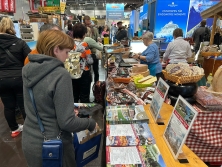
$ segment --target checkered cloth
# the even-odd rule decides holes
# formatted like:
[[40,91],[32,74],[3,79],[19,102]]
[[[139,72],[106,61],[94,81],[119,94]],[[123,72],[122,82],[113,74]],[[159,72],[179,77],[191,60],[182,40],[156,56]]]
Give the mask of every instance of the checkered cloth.
[[200,158],[205,162],[222,162],[222,111],[220,111],[202,112],[198,107],[194,106],[194,108],[198,111],[198,115],[194,123],[188,136],[185,144]]

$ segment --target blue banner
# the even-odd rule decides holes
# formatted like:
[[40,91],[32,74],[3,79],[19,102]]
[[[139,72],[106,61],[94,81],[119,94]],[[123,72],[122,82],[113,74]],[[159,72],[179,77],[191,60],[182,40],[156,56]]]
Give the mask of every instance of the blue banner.
[[148,19],[146,22],[146,24],[144,24],[144,20],[147,19],[148,14],[148,4],[144,4],[144,5],[140,7],[139,22],[139,23],[138,37],[141,37],[143,33],[143,30],[147,30],[148,26]]
[[124,5],[123,3],[121,4],[106,4],[106,15],[107,19],[118,20],[120,20],[124,18]]
[[157,38],[165,38],[165,42],[169,42],[173,40],[173,33],[174,29],[179,28],[181,28],[183,31],[185,37],[186,33],[186,29],[187,25],[188,14],[190,3],[190,1],[188,0],[174,0],[173,2],[168,0],[159,0],[157,1],[156,14],[156,22],[154,32],[154,36]]
[[134,36],[134,29],[135,15],[135,10],[132,10],[130,16],[130,27],[128,35],[128,36],[131,40]]
[[[188,37],[192,37],[192,35],[195,29],[197,29],[200,25],[201,20],[202,22],[201,12],[202,12],[207,9],[217,4],[220,0],[207,0],[203,1],[199,0],[190,0],[189,17],[187,28],[187,32],[186,36]],[[212,26],[213,20],[212,18],[208,18],[207,21],[207,26],[210,27]]]

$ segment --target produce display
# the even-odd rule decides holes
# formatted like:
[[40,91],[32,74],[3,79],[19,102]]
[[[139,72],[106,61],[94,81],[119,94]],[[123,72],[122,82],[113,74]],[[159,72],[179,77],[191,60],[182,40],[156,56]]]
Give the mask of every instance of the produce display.
[[201,55],[204,56],[218,56],[222,54],[220,48],[219,49],[217,45],[211,45],[209,46],[203,46],[203,47],[201,51]]

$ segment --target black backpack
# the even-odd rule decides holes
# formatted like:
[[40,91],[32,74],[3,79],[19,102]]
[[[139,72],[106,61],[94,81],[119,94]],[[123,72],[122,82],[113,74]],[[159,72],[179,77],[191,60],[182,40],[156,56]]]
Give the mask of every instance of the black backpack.
[[209,41],[210,41],[210,32],[209,32],[207,27],[205,27],[205,29],[204,34],[200,36],[200,42]]

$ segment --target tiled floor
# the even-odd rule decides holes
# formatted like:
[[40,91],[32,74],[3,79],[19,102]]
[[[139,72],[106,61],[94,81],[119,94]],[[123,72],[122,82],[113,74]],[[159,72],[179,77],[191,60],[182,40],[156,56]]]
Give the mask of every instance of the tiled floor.
[[[2,103],[0,99],[0,167],[26,167],[27,165],[22,151],[21,140],[21,135],[13,139],[10,135],[10,130],[5,119],[4,114],[4,108]],[[102,146],[103,146],[103,140],[101,140],[101,145],[99,155],[99,157],[85,166],[86,167],[101,167],[105,166],[105,153]],[[103,116],[102,112],[98,112],[93,116],[101,128],[102,126],[103,128]],[[99,66],[100,67],[99,72],[100,76],[100,80],[104,80],[105,78],[105,70]],[[23,124],[23,120],[19,118],[18,122]],[[91,95],[90,98],[92,102],[93,100],[93,95],[91,91]]]

